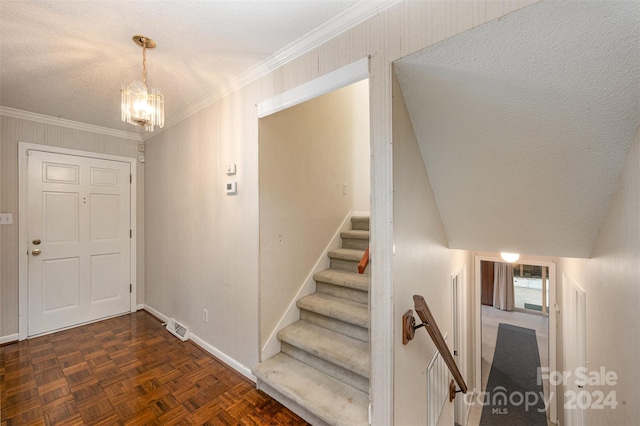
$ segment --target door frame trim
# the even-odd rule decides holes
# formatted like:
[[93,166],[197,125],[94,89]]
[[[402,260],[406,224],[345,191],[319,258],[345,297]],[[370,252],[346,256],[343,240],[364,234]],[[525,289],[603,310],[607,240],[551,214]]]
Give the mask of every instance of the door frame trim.
[[130,277],[132,288],[130,295],[130,312],[134,312],[138,309],[136,301],[137,295],[137,193],[135,182],[137,182],[137,159],[133,158],[51,146],[22,142],[18,142],[19,207],[19,222],[18,233],[19,249],[18,292],[19,306],[18,311],[19,317],[18,328],[19,341],[28,338],[28,226],[28,193],[27,183],[28,179],[27,154],[28,150],[32,150],[56,154],[63,154],[96,159],[109,160],[130,163],[130,171],[133,182],[130,186],[130,219],[132,234],[130,241]]
[[[467,283],[467,264],[465,263],[463,267],[451,275],[450,281],[451,285],[451,314],[452,318],[451,327],[451,348],[459,352],[457,362],[462,375],[467,378],[467,385],[471,386],[469,382],[468,366],[469,348],[468,343],[469,305]],[[467,404],[462,405],[462,398],[454,399],[454,423],[467,425],[468,421],[469,413],[471,406]]]

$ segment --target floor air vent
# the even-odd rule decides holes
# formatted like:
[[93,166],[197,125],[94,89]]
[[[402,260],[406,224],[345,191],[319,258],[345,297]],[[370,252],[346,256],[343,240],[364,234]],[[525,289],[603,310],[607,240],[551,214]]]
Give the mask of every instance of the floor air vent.
[[174,318],[170,318],[168,321],[166,326],[167,330],[183,341],[189,340],[189,331],[187,327],[179,323]]

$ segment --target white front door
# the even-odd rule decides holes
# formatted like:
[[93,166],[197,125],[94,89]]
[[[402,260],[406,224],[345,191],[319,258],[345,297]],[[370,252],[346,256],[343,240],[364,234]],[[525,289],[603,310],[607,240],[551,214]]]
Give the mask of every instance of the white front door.
[[29,150],[28,155],[28,297],[28,335],[32,336],[130,311],[131,302],[130,293],[130,214],[131,210],[130,163]]

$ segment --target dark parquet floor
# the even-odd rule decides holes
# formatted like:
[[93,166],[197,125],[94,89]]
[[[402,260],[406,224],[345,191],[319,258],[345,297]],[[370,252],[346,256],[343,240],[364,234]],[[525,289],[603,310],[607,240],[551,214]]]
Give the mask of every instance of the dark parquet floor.
[[255,388],[255,384],[191,342],[182,342],[166,331],[158,320],[143,310],[135,313],[0,347],[0,394],[1,426],[20,425],[174,425],[306,425],[304,421],[279,403]]

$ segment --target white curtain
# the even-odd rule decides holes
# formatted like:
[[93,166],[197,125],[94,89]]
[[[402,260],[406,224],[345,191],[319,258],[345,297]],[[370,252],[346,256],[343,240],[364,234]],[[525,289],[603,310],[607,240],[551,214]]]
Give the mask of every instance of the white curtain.
[[496,262],[494,268],[494,281],[493,306],[496,308],[507,311],[513,311],[514,305],[514,292],[513,269],[513,265],[509,263],[504,263]]

